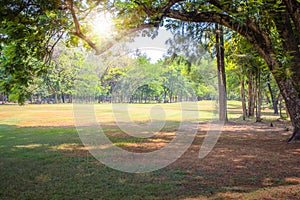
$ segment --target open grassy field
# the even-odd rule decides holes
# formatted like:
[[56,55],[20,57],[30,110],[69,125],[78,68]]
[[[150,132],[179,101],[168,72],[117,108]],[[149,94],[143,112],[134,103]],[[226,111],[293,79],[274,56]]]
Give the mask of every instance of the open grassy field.
[[[241,121],[240,117],[241,113],[240,102],[229,101],[229,114],[230,122],[224,126],[223,132],[212,152],[202,160],[198,158],[199,150],[208,127],[208,121],[213,118],[211,102],[203,101],[199,103],[199,111],[192,110],[199,114],[199,129],[192,145],[182,157],[167,167],[150,173],[133,174],[117,171],[106,166],[94,158],[82,144],[75,127],[72,109],[72,105],[0,105],[0,199],[300,199],[300,144],[286,144],[286,140],[290,136],[291,132],[285,129],[290,126],[287,122],[277,121],[278,116],[273,116],[268,109],[264,110],[264,119],[262,123],[254,123],[253,120]],[[183,120],[180,114],[180,104],[161,104],[165,111],[167,121],[163,129],[154,139],[132,139],[123,133],[114,121],[111,104],[101,104],[95,106],[96,117],[111,140],[124,149],[139,152],[146,152],[158,149],[167,144],[173,137],[179,122]],[[143,124],[149,120],[149,111],[153,105],[129,105],[130,116],[135,122]],[[269,127],[272,119],[275,127]]]

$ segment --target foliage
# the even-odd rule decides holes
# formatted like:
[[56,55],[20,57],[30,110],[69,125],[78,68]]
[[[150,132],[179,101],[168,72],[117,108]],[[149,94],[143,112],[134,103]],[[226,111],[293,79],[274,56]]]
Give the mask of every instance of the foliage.
[[67,24],[65,17],[65,13],[59,10],[60,1],[47,1],[36,0],[32,1],[6,1],[2,1],[0,8],[1,15],[0,19],[1,57],[0,66],[6,76],[2,83],[7,91],[14,91],[19,97],[19,102],[23,104],[24,96],[28,95],[26,88],[33,82],[36,77],[46,73],[46,67],[50,60],[52,50],[57,40],[62,37],[63,32],[62,31]]

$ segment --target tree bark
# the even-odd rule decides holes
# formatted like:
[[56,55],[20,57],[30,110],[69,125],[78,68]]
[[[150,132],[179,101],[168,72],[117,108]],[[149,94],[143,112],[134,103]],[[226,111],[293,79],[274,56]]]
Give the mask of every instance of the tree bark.
[[244,74],[242,74],[241,81],[240,80],[241,86],[241,92],[242,102],[243,116],[243,120],[246,120],[247,114],[246,102],[245,87],[245,81]]
[[216,24],[216,43],[217,57],[218,77],[219,98],[219,120],[222,121],[228,121],[227,114],[227,106],[226,77],[225,69],[224,52],[224,40],[223,27],[220,25]]
[[[291,0],[286,4],[289,11],[289,13],[284,13],[279,17],[275,18],[275,24],[278,31],[282,40],[283,49],[286,54],[289,63],[285,64],[279,63],[279,68],[273,74],[276,81],[280,89],[282,95],[285,101],[293,124],[295,128],[292,136],[289,140],[289,142],[300,141],[300,66],[300,59],[299,42],[300,44],[299,31],[296,35],[293,26],[295,26],[297,30],[300,30],[300,19],[294,19],[300,16],[300,4],[293,0]],[[290,70],[292,75],[288,75],[286,69]],[[292,12],[292,8],[296,10],[296,12]],[[291,24],[293,19],[294,22],[293,25]],[[294,8],[288,7],[290,6],[294,6]]]
[[65,101],[65,95],[62,91],[61,96],[62,102],[64,105]]
[[274,112],[275,115],[278,115],[278,98],[275,98],[273,102]]
[[255,96],[254,79],[252,73],[249,73],[248,76],[248,117],[252,117],[254,116],[255,106]]
[[54,98],[55,104],[59,103],[58,102],[58,95],[55,91]]
[[279,114],[280,118],[283,118],[282,111],[282,107],[283,109],[282,104],[282,98],[283,97],[279,96]]
[[285,109],[287,117],[288,118],[290,119],[290,115],[287,108],[286,103],[285,104]]
[[73,103],[73,97],[72,92],[69,96],[69,103]]
[[270,92],[272,104],[275,116],[276,115],[278,115],[278,100],[275,99],[275,96],[270,83],[270,80],[268,80],[267,84],[269,92]]
[[294,132],[292,136],[288,141],[289,143],[297,141],[300,141],[300,99],[298,95],[299,94],[296,90],[290,79],[280,79],[278,80],[277,80],[279,88],[280,88],[281,92],[282,95],[286,103],[287,108],[290,115],[291,120],[294,127],[295,127]]
[[261,117],[261,113],[262,97],[261,80],[261,74],[260,69],[259,67],[257,72],[256,79],[256,87],[257,95],[255,96],[257,96],[256,100],[257,98],[256,109],[256,122],[260,122],[262,121]]

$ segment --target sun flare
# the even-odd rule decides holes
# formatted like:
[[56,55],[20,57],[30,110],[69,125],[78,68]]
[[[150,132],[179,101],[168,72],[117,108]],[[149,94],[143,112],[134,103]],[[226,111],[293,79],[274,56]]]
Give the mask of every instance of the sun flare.
[[94,32],[96,34],[102,37],[108,37],[111,35],[112,35],[114,25],[112,17],[110,13],[101,13],[94,15],[91,19],[91,25]]

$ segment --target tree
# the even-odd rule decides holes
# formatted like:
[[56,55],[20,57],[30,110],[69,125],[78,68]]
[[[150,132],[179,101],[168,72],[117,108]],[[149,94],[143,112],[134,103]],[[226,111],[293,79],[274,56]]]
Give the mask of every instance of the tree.
[[17,94],[20,103],[24,102],[25,96],[28,96],[26,88],[38,76],[46,72],[46,66],[49,62],[51,58],[51,53],[56,43],[63,36],[63,30],[66,26],[65,13],[60,9],[61,1],[26,0],[18,0],[16,1],[10,0],[0,2],[0,46],[1,53],[0,60],[0,67],[4,70],[7,77],[4,84],[7,91],[12,91]]
[[219,99],[219,120],[223,121],[227,121],[228,120],[227,115],[227,99],[226,80],[225,66],[224,43],[224,38],[223,27],[220,25],[216,24],[216,47],[218,74],[218,79]]
[[267,77],[267,84],[268,90],[270,94],[272,106],[274,111],[274,114],[276,115],[280,114],[278,112],[278,107],[280,92],[279,93],[278,88],[275,82],[273,77],[270,76],[270,73]]
[[[236,34],[232,34],[232,38],[230,40],[227,44],[227,46],[229,53],[227,57],[230,61],[230,68],[229,72],[237,76],[240,82],[241,88],[241,93],[243,112],[243,119],[245,120],[246,116],[251,117],[256,113],[256,121],[259,122],[261,121],[261,110],[264,86],[267,86],[263,83],[267,82],[268,76],[270,72],[267,72],[267,67],[261,57],[259,57],[257,52],[250,43],[243,38]],[[246,89],[248,89],[248,113],[246,106]],[[246,80],[248,83],[248,88],[245,87]],[[254,111],[256,107],[256,112]],[[232,80],[232,78],[229,79]]]
[[177,22],[167,27],[171,29],[174,35],[173,40],[169,40],[168,43],[170,46],[169,51],[176,55],[180,53],[184,55],[188,59],[190,63],[197,64],[201,61],[202,58],[210,52],[211,56],[216,56],[217,64],[218,77],[219,103],[219,120],[223,121],[227,121],[227,95],[226,82],[224,44],[224,36],[223,27],[217,24],[207,23],[202,24],[190,22]]
[[200,63],[191,65],[191,69],[190,72],[187,77],[192,83],[193,87],[196,92],[197,97],[199,100],[208,99],[216,99],[218,96],[218,88],[217,84],[218,80],[217,75],[216,60],[212,60],[210,57],[206,57],[202,59]]
[[[247,109],[246,94],[246,89],[247,89],[245,84],[246,82],[246,77],[245,66],[237,61],[239,61],[238,56],[231,51],[230,53],[230,57],[234,57],[234,59],[231,58],[227,65],[227,75],[231,78],[226,79],[228,80],[228,89],[231,93],[238,94],[239,98],[237,99],[241,99],[242,103],[242,109],[243,111],[242,118],[245,121],[248,115]],[[232,94],[229,95],[232,96]]]
[[56,47],[54,52],[52,56],[52,60],[51,64],[47,69],[47,74],[45,78],[48,87],[50,92],[54,97],[55,103],[58,103],[58,96],[60,95],[62,103],[65,103],[66,95],[70,96],[69,97],[69,102],[72,102],[72,98],[74,87],[74,83],[76,79],[78,79],[80,69],[84,67],[88,67],[87,62],[84,63],[85,59],[83,53],[78,50],[80,49],[71,48],[67,48],[62,44],[56,45]]

